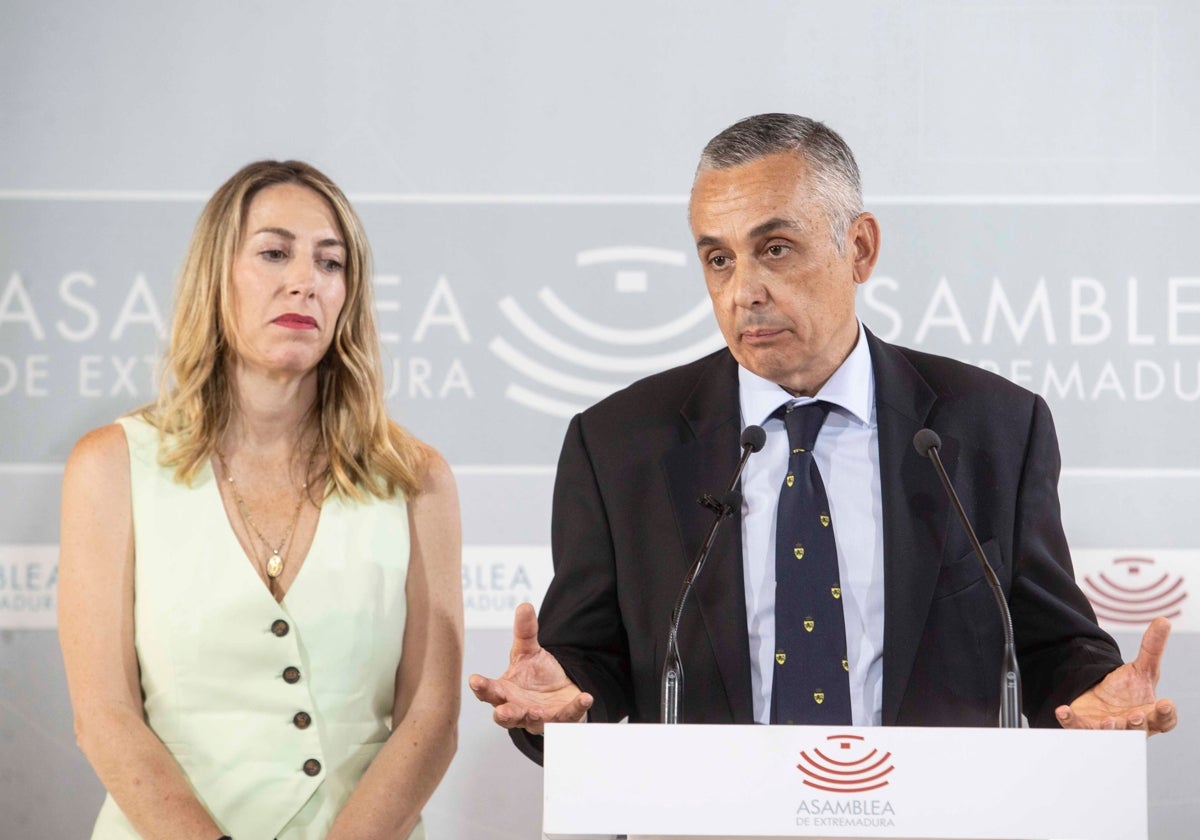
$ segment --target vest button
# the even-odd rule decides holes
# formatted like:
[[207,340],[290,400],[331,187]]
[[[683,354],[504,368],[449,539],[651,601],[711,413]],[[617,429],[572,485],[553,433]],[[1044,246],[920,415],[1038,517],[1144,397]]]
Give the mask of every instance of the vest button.
[[294,725],[299,729],[307,729],[311,723],[311,718],[308,713],[301,711],[295,714],[293,720]]
[[288,666],[282,673],[284,681],[290,684],[295,684],[300,680],[301,676],[299,669],[293,666]]
[[288,622],[282,619],[277,619],[272,623],[270,628],[272,633],[278,637],[283,637],[287,635],[290,629]]
[[321,770],[321,765],[318,760],[310,758],[304,762],[303,769],[306,775],[312,777],[318,775]]

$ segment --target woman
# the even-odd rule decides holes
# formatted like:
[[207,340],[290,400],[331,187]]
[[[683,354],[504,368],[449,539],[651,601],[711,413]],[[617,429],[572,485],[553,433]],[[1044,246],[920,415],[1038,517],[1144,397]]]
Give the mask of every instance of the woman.
[[242,169],[218,190],[201,214],[181,278],[162,388],[157,403],[83,437],[68,460],[64,477],[58,621],[79,744],[109,792],[93,838],[399,838],[420,835],[419,813],[449,764],[456,745],[462,642],[459,514],[454,480],[442,456],[402,431],[385,413],[365,232],[344,195],[328,178],[302,162],[257,162]]

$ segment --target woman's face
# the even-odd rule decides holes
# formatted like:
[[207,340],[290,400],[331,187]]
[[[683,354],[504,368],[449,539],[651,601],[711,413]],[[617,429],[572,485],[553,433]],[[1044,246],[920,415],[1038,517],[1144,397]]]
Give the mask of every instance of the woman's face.
[[323,197],[307,187],[296,184],[278,184],[260,190],[251,201],[233,262],[231,276],[233,314],[236,324],[234,343],[237,365],[275,377],[291,377],[312,371],[328,350],[346,294],[345,277],[346,245],[332,209]]

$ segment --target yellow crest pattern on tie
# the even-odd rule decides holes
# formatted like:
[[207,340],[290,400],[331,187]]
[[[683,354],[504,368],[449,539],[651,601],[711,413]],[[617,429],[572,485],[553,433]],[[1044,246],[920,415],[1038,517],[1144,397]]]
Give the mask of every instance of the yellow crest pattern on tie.
[[840,586],[834,585],[831,589],[831,593],[834,599],[840,599],[842,592]]
[[798,560],[803,559],[805,552],[804,546],[796,546],[794,549],[794,555]]
[[787,656],[785,652],[780,651],[775,654],[775,659],[777,664],[781,666],[785,664]]
[[820,520],[822,527],[828,527],[831,521],[829,515],[825,514],[820,514]]
[[794,474],[789,473],[786,478],[786,484],[788,488],[793,487],[794,483]]
[[844,671],[849,672],[848,660],[846,657],[841,660],[842,666]]
[[822,704],[825,698],[824,692],[820,691],[815,691],[813,695],[814,700],[818,704]]
[[815,621],[811,619],[806,619],[803,623],[806,632],[812,632],[815,626]]

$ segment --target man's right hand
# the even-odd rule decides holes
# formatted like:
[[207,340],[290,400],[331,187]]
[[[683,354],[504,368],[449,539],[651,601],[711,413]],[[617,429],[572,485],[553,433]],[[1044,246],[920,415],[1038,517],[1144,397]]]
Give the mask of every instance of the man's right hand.
[[518,606],[514,616],[513,637],[509,667],[503,675],[494,680],[475,673],[469,677],[469,686],[478,699],[492,705],[494,722],[507,729],[523,728],[532,734],[542,734],[545,722],[582,722],[594,700],[590,694],[582,692],[567,676],[554,656],[540,646],[537,639],[537,617],[531,604],[523,603]]

